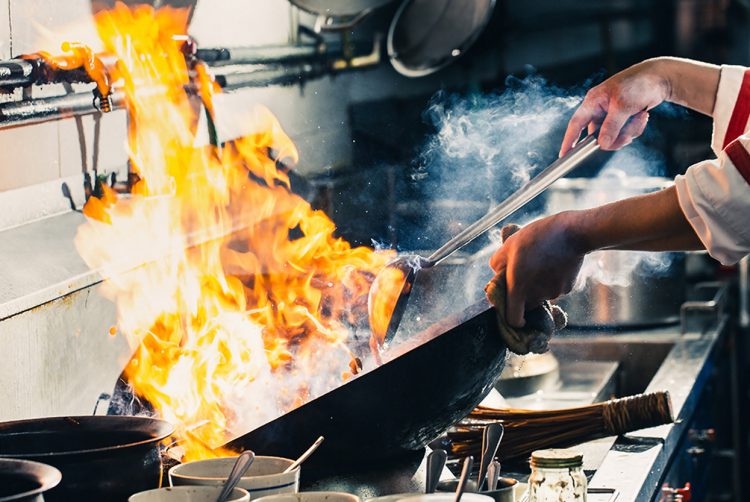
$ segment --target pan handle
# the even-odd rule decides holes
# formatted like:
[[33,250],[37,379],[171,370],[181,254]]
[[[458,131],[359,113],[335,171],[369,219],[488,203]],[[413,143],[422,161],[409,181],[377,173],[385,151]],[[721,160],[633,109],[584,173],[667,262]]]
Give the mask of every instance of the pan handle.
[[496,225],[532,200],[544,191],[554,182],[571,172],[593,154],[600,150],[596,135],[592,134],[581,141],[563,157],[558,159],[543,170],[481,218],[467,227],[427,258],[429,264],[434,265]]

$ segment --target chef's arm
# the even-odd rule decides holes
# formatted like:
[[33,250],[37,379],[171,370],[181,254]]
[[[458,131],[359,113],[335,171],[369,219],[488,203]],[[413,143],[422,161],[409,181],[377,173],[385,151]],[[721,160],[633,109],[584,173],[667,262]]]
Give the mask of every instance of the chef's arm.
[[675,188],[671,187],[660,191],[622,200],[592,209],[560,213],[561,224],[571,233],[571,237],[581,252],[586,253],[597,250],[608,249],[651,251],[667,251],[704,249],[703,245],[681,209]]
[[686,250],[703,249],[702,244],[680,208],[675,187],[590,209],[564,212],[543,218],[525,226],[507,239],[489,261],[496,273],[505,272],[507,290],[506,319],[511,326],[522,327],[525,323],[525,312],[537,306],[544,300],[556,298],[572,289],[585,255],[598,249],[660,250]]
[[576,142],[585,128],[591,133],[599,127],[599,143],[604,150],[616,150],[628,144],[642,133],[646,126],[649,116],[648,111],[666,101],[684,106],[710,116],[713,112],[722,69],[715,65],[679,58],[661,57],[644,61],[620,72],[588,91],[583,101],[570,120],[561,146],[560,155],[564,155]]
[[720,66],[687,59],[667,57],[653,59],[656,70],[667,81],[668,89],[667,101],[687,107],[708,116],[712,116],[715,104],[720,77]]

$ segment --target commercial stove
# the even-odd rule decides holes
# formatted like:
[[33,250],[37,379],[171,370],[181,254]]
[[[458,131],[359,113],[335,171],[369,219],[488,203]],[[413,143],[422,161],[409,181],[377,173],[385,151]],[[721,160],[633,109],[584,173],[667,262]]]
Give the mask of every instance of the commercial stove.
[[[503,397],[494,390],[482,403],[491,406],[536,409],[553,409],[583,405],[617,396],[641,392],[669,391],[676,423],[589,442],[577,446],[584,454],[584,469],[589,479],[590,501],[627,501],[660,500],[663,493],[688,485],[695,499],[704,496],[708,488],[708,465],[724,453],[718,444],[713,444],[716,429],[730,442],[737,433],[724,422],[738,413],[737,403],[715,392],[716,387],[731,391],[738,383],[729,372],[719,370],[731,367],[732,354],[726,350],[736,335],[731,316],[721,310],[721,299],[730,285],[722,283],[704,300],[694,300],[683,306],[682,324],[639,330],[568,330],[552,341],[551,351],[558,358],[560,366],[560,383],[550,388],[515,397]],[[426,452],[416,452],[414,456],[344,476],[335,476],[304,484],[307,489],[334,489],[348,491],[366,498],[392,493],[413,492],[424,490]],[[524,482],[529,475],[525,465],[504,465],[502,475]],[[446,469],[443,476],[455,476],[456,469]]]

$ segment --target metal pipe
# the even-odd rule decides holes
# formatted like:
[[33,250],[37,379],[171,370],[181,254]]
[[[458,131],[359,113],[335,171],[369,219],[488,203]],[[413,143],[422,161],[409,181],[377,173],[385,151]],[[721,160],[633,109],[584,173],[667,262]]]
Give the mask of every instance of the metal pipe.
[[327,73],[326,67],[322,65],[316,65],[304,64],[304,65],[269,67],[255,67],[239,66],[227,72],[216,72],[214,76],[218,84],[225,90],[232,90],[245,87],[265,87],[273,85],[289,85],[303,83],[307,80],[321,76]]
[[739,267],[739,323],[740,327],[745,328],[750,327],[750,257],[747,256],[740,260]]
[[[255,57],[256,62],[260,58],[303,58],[296,64],[280,64],[275,66],[260,64],[234,64],[218,65],[213,72],[216,81],[223,89],[230,90],[248,87],[265,87],[273,85],[291,85],[303,83],[307,80],[321,77],[327,74],[373,66],[380,63],[379,40],[376,36],[370,53],[347,60],[331,58],[333,52],[327,52],[323,55],[316,53],[318,59],[308,63],[303,56],[308,57],[317,51],[319,46],[301,46],[292,50],[287,46],[278,46],[279,50],[266,48],[259,52],[257,48],[223,49],[208,49],[203,54],[208,60],[219,61],[226,60],[221,58]],[[100,113],[101,104],[97,106],[94,95],[88,91],[56,97],[31,99],[4,103],[0,103],[0,129],[29,125],[72,117]],[[29,85],[40,79],[48,82],[50,76],[40,64],[40,60],[16,60],[8,62],[0,62],[0,87],[13,85]],[[111,94],[111,110],[124,108],[126,99],[123,90],[114,90]],[[81,81],[81,72],[65,72],[60,75]],[[2,79],[4,67],[7,78]],[[138,92],[149,92],[145,89]]]
[[322,53],[321,48],[317,45],[300,45],[296,46],[282,45],[255,47],[221,48],[206,48],[197,50],[196,57],[211,65],[217,66],[223,64],[267,64],[297,61],[319,57]]
[[[94,94],[88,92],[83,92],[48,98],[42,98],[4,103],[0,104],[0,129],[34,124],[77,116],[87,115],[101,112],[95,104]],[[113,104],[113,109],[122,109],[126,98],[122,91],[117,91],[112,94]]]
[[0,87],[18,87],[32,85],[37,79],[38,62],[34,60],[14,59],[16,60],[0,61]]

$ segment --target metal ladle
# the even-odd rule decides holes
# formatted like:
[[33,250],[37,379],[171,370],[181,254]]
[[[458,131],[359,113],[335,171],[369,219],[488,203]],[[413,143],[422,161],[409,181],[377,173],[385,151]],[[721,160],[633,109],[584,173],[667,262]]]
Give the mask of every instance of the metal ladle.
[[480,460],[480,467],[477,480],[477,491],[481,492],[488,472],[488,469],[495,458],[499,446],[504,434],[504,428],[501,423],[496,422],[488,425],[483,429],[482,446],[482,450]]
[[557,180],[569,173],[600,149],[595,135],[590,135],[581,141],[563,157],[555,161],[480,219],[467,227],[428,257],[416,255],[406,255],[398,257],[386,265],[376,276],[371,286],[368,298],[368,312],[371,329],[381,347],[388,344],[395,335],[408,302],[408,298],[419,270],[431,268],[493,227],[536,197]]
[[430,494],[435,493],[439,480],[447,459],[447,451],[440,449],[431,451],[427,458],[425,493]]
[[464,461],[461,476],[458,481],[458,485],[455,494],[455,502],[460,502],[462,496],[466,488],[470,475],[473,465],[473,456],[468,456]]
[[254,451],[246,450],[238,457],[217,499],[217,502],[225,502],[229,497],[231,493],[252,464],[255,458]]

